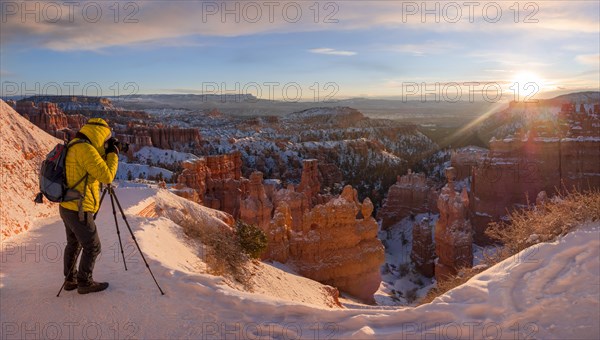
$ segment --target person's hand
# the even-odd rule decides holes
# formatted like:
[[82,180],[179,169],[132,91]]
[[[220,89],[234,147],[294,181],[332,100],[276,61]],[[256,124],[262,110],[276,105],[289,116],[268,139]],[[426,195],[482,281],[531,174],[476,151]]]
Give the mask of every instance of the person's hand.
[[121,142],[116,139],[115,137],[112,137],[107,141],[106,154],[113,152],[117,154],[118,155],[120,150],[122,147]]

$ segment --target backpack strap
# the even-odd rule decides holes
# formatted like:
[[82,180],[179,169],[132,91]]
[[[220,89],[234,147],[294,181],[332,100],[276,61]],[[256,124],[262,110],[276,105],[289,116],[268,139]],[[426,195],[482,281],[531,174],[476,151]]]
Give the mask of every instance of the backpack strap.
[[[89,175],[86,171],[86,174],[73,185],[69,190],[73,189],[78,186],[81,182],[85,180],[83,191],[80,196],[78,200],[78,217],[80,222],[83,222],[85,219],[85,213],[83,210],[83,201],[85,197],[87,189],[87,184]],[[91,141],[89,139],[84,133],[78,132],[76,135],[77,140],[72,141],[67,144],[67,150],[74,145],[82,143],[87,143],[91,145]]]
[[[91,145],[91,141],[83,134],[78,132],[77,139],[68,143],[66,147],[68,153],[68,149],[73,146],[77,144],[83,143],[87,143]],[[85,196],[85,191],[87,184],[87,178],[89,174],[87,173],[80,179],[71,187],[68,189],[73,189],[79,185],[84,179],[86,180],[86,184],[84,187],[84,194]]]

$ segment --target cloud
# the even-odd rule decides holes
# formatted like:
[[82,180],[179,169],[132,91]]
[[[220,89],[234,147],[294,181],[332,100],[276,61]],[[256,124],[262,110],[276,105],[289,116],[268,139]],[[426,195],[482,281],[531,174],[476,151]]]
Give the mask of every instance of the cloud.
[[415,56],[421,56],[433,54],[438,54],[445,53],[457,48],[458,46],[444,42],[432,41],[416,44],[404,44],[392,46],[390,50],[405,54],[411,54]]
[[356,52],[343,50],[337,50],[330,48],[317,48],[313,49],[310,49],[309,52],[317,54],[335,55],[342,56],[352,56],[357,54]]
[[[120,11],[115,11],[113,2],[81,1],[72,7],[71,2],[37,1],[39,5],[41,18],[36,21],[31,14],[22,20],[21,6],[16,2],[3,3],[0,36],[3,45],[16,43],[61,51],[84,50],[97,50],[113,46],[128,46],[136,44],[147,46],[144,42],[151,42],[160,47],[167,40],[191,36],[208,37],[228,37],[275,33],[306,32],[319,32],[327,30],[359,30],[380,27],[397,29],[401,31],[414,30],[443,33],[481,31],[500,35],[508,33],[521,34],[532,32],[541,38],[556,33],[571,35],[577,40],[577,34],[598,34],[598,2],[541,2],[536,13],[529,9],[521,11],[520,22],[530,17],[539,21],[534,23],[514,22],[512,2],[501,3],[503,15],[498,22],[490,23],[485,20],[484,13],[485,1],[475,7],[473,19],[468,16],[469,9],[463,6],[461,19],[456,23],[443,7],[438,11],[439,21],[429,14],[423,21],[424,8],[418,8],[416,13],[408,15],[406,6],[409,2],[370,2],[367,7],[361,2],[333,2],[317,16],[310,2],[278,2],[271,8],[258,1],[254,3],[218,1],[181,1],[175,6],[166,1],[142,1],[121,3]],[[417,55],[428,54],[428,49],[418,50],[432,46],[400,46],[406,50],[417,47]],[[102,7],[100,18],[96,21],[96,6]],[[62,15],[56,20],[56,6],[60,6]],[[256,6],[260,7],[261,16],[256,16]],[[424,3],[410,2],[421,7]]]
[[585,55],[577,55],[575,59],[577,61],[582,64],[600,67],[600,54],[587,54]]

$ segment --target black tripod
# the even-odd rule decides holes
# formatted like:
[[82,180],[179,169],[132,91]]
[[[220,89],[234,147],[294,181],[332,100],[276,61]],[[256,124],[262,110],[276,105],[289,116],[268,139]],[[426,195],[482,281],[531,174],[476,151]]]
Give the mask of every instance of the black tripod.
[[[93,215],[94,221],[102,205],[103,200],[107,193],[108,193],[110,197],[113,215],[122,256],[125,269],[127,271],[127,267],[124,254],[116,212],[115,205],[115,201],[117,206],[124,221],[137,248],[156,285],[160,291],[161,295],[165,294],[159,285],[148,264],[142,251],[126,218],[126,216],[122,208],[112,185],[108,184],[104,189],[101,198],[98,211]],[[65,281],[58,292],[57,297],[59,296],[67,281]],[[77,261],[74,261],[73,266],[74,267]],[[71,272],[73,269],[71,267]]]

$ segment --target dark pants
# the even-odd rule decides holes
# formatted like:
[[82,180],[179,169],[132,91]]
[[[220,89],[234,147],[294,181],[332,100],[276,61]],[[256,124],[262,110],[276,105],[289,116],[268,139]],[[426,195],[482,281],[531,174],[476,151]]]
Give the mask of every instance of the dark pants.
[[[101,245],[92,213],[86,212],[84,222],[79,221],[78,212],[61,207],[59,209],[61,217],[65,225],[67,243],[64,253],[64,274],[66,279],[71,279],[77,276],[78,282],[86,283],[92,280],[92,274],[96,258],[101,253]],[[80,249],[83,249],[78,271],[74,269]]]

